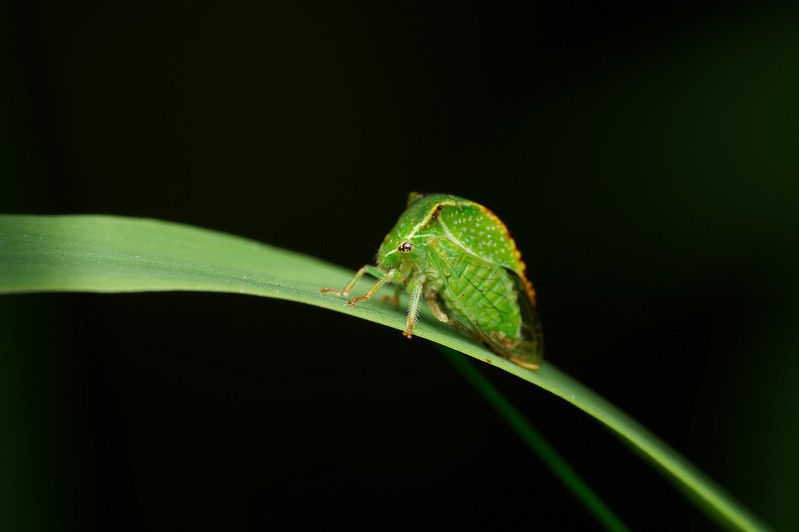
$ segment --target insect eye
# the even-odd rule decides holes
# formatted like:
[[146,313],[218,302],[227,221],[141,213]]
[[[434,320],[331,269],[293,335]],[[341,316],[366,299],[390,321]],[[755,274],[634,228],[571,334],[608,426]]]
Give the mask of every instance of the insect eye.
[[405,241],[399,245],[398,250],[402,253],[406,253],[410,252],[413,248],[413,247],[412,243]]

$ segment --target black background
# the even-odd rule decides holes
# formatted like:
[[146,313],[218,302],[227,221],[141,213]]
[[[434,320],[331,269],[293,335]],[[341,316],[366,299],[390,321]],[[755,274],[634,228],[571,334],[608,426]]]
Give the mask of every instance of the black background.
[[[354,269],[369,261],[412,190],[458,194],[487,205],[507,223],[523,253],[539,296],[549,361],[602,394],[667,441],[777,529],[795,526],[799,433],[795,419],[799,302],[795,269],[799,55],[796,9],[775,3],[679,2],[469,2],[315,3],[177,2],[116,4],[80,2],[10,2],[2,8],[2,211],[16,213],[97,213],[153,217],[225,231],[302,252]],[[597,529],[595,520],[523,445],[431,344],[343,315],[289,302],[221,294],[9,295],[0,300],[3,404],[5,518],[8,530],[252,530],[268,528],[447,529],[480,528]],[[703,530],[714,527],[669,481],[587,415],[515,377],[481,366],[628,525],[637,530]]]

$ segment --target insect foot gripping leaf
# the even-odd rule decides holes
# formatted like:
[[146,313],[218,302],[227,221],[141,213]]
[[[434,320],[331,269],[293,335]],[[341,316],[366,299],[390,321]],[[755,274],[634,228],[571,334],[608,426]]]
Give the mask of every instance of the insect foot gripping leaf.
[[367,273],[379,279],[364,295],[350,299],[349,306],[370,299],[383,285],[390,282],[406,288],[410,297],[406,330],[402,333],[409,339],[418,318],[419,306],[423,297],[436,318],[468,332],[502,356],[525,368],[538,369],[543,359],[543,337],[536,309],[534,289],[526,276],[525,265],[505,225],[489,210],[481,205],[452,195],[410,193],[406,210],[384,240],[377,254],[377,264],[363,266],[342,290],[324,288],[320,292],[348,296],[361,277]]

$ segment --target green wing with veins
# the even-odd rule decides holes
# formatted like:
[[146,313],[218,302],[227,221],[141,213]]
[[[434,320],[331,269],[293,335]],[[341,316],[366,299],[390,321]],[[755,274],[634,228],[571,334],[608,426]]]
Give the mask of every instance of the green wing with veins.
[[445,237],[438,237],[430,243],[431,257],[440,275],[441,286],[438,292],[442,309],[453,320],[480,340],[484,341],[496,352],[524,366],[534,368],[540,365],[542,358],[542,342],[540,322],[526,291],[523,282],[516,273],[502,266],[490,263],[468,252]]

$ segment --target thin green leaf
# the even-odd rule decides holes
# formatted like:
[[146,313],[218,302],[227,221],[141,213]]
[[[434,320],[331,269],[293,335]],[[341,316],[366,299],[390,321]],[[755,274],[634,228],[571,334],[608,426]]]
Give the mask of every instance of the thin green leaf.
[[[293,300],[353,315],[401,330],[405,325],[404,313],[378,301],[370,301],[353,308],[337,297],[318,293],[322,286],[343,287],[353,273],[314,258],[226,234],[162,221],[108,216],[28,216],[0,215],[0,293],[55,291],[119,292],[181,290],[230,292]],[[588,413],[620,435],[663,470],[692,496],[692,500],[733,530],[767,530],[763,523],[680,455],[624,413],[590,390],[560,371],[549,361],[535,372],[524,369],[498,356],[426,314],[414,331],[415,335],[446,346],[503,369],[555,394]]]
[[605,529],[614,532],[625,532],[630,529],[607,505],[518,409],[464,356],[448,348],[439,347],[449,360],[478,391],[534,453],[538,455],[555,476],[579,499]]

